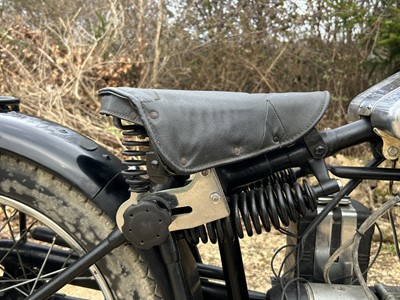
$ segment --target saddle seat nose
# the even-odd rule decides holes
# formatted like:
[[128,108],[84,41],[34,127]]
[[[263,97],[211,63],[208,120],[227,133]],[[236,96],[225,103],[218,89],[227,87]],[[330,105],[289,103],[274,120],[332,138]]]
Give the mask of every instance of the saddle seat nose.
[[100,90],[99,94],[101,98],[101,113],[114,116],[144,126],[157,152],[165,164],[177,174],[190,174],[206,169],[247,159],[278,148],[287,146],[299,139],[315,126],[323,115],[329,102],[329,92],[321,92],[252,94],[236,92],[192,91],[152,89],[143,89],[124,87],[111,87]]

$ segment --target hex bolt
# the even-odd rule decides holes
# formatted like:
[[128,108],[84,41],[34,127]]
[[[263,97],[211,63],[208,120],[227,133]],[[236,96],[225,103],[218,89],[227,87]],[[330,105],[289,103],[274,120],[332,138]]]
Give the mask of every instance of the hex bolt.
[[321,146],[317,146],[315,149],[315,154],[318,156],[322,156],[325,152],[325,147]]
[[398,148],[394,146],[390,146],[388,149],[388,153],[390,156],[394,156],[393,157],[398,155],[399,154],[399,150]]
[[220,202],[221,196],[217,193],[212,193],[210,196],[211,201],[215,204],[218,204],[219,200]]

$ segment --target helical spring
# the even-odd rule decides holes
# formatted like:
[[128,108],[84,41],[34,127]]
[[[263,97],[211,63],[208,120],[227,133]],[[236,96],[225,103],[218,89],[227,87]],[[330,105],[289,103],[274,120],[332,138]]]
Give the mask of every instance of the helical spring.
[[286,170],[275,174],[257,184],[229,197],[229,203],[231,214],[227,218],[210,223],[191,229],[185,231],[185,237],[190,243],[197,244],[200,239],[203,243],[207,243],[208,239],[213,243],[237,236],[242,239],[244,236],[243,226],[248,236],[252,236],[254,231],[258,234],[261,234],[263,228],[268,233],[273,227],[278,230],[282,230],[284,226],[288,226],[290,221],[296,222],[300,216],[304,216],[309,211],[314,211],[317,207],[317,198],[308,182],[304,179],[301,185],[296,182],[296,179],[290,170]]
[[114,118],[114,123],[116,127],[122,130],[123,138],[121,142],[127,149],[122,151],[122,155],[130,158],[121,162],[128,167],[122,173],[130,187],[129,188],[129,192],[142,193],[147,192],[150,187],[150,181],[147,176],[146,159],[146,153],[149,152],[149,145],[148,136],[143,126],[134,124],[126,125],[122,124],[121,120],[117,118]]

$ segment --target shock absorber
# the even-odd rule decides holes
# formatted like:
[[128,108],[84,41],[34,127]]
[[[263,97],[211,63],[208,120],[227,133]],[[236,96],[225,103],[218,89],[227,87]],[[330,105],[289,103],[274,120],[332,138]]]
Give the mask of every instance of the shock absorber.
[[210,223],[191,229],[185,231],[185,236],[188,241],[197,245],[200,239],[204,244],[209,240],[213,243],[229,238],[237,237],[244,238],[243,226],[248,236],[252,236],[254,232],[261,234],[263,228],[267,232],[271,231],[272,227],[281,231],[284,226],[288,226],[290,221],[295,222],[309,211],[314,211],[317,207],[317,196],[310,184],[304,179],[301,185],[297,183],[296,178],[291,170],[285,170],[274,174],[265,179],[234,194],[229,197],[229,202],[231,213],[227,218]]
[[114,117],[113,120],[116,127],[122,130],[123,139],[122,140],[122,145],[126,147],[126,150],[122,151],[122,155],[129,158],[122,161],[128,168],[121,173],[125,176],[126,182],[130,185],[129,192],[142,193],[149,191],[150,187],[150,181],[147,175],[146,160],[146,155],[149,151],[149,142],[147,133],[144,128],[145,127],[135,124],[126,125],[122,123],[121,119]]

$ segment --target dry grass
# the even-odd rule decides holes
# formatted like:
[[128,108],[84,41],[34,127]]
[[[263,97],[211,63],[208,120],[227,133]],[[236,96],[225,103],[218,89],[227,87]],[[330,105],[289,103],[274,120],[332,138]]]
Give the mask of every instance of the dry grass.
[[102,84],[97,81],[101,78],[108,78],[111,85],[116,75],[121,76],[126,70],[130,60],[125,60],[116,53],[110,55],[107,51],[111,42],[119,34],[122,20],[116,15],[115,6],[110,0],[110,9],[112,21],[101,36],[96,36],[83,28],[76,25],[76,19],[60,19],[56,27],[48,25],[42,29],[33,29],[21,20],[9,25],[0,38],[0,81],[0,93],[11,94],[21,99],[22,103],[21,107],[23,112],[41,117],[72,128],[97,140],[104,145],[114,146],[118,143],[113,133],[108,131],[109,120],[101,117],[98,113],[100,103],[97,97],[97,90]]
[[[271,287],[271,276],[273,276],[270,263],[272,256],[278,248],[286,244],[285,236],[272,232],[245,238],[240,241],[248,287],[253,290],[265,292]],[[373,267],[370,271],[368,277],[368,284],[373,285],[378,282],[382,282],[388,285],[400,285],[400,262],[395,253],[392,244],[385,243],[382,248],[381,254]],[[210,244],[203,244],[199,246],[204,262],[209,264],[221,266],[218,249],[218,246]],[[274,267],[279,269],[280,264],[283,260],[284,252],[282,255],[278,255]],[[370,255],[374,255],[377,248],[378,243],[374,241]]]

